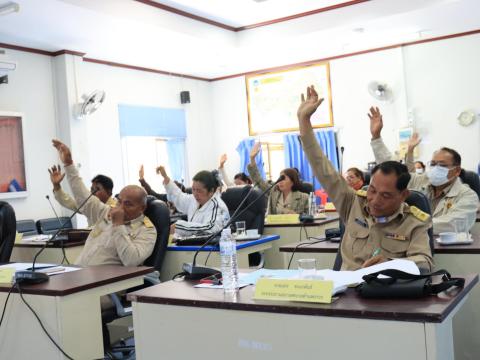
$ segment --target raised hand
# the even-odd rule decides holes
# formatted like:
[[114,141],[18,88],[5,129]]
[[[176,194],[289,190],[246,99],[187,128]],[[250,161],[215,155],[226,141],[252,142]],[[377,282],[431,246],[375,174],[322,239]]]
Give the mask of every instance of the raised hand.
[[407,145],[408,147],[408,151],[412,151],[421,141],[422,140],[417,132],[414,132],[410,138]]
[[142,164],[139,170],[139,178],[140,180],[144,180],[144,168],[143,164]]
[[380,138],[382,129],[383,127],[383,119],[380,111],[377,107],[373,107],[373,105],[370,109],[370,114],[369,112],[368,116],[370,120],[370,130],[372,137],[372,139],[375,139]]
[[220,163],[219,168],[223,168],[225,163],[227,160],[227,156],[226,154],[222,154],[220,158]]
[[55,165],[48,169],[48,171],[50,175],[50,179],[54,187],[54,190],[59,190],[61,186],[60,185],[65,176],[65,173],[62,174],[60,165]]
[[163,183],[166,185],[167,184],[170,182],[170,179],[166,172],[165,167],[163,166],[158,166],[156,169],[156,173],[161,175],[164,179]]
[[309,120],[311,116],[317,109],[323,101],[325,99],[319,97],[313,85],[307,87],[307,95],[306,100],[303,92],[301,95],[301,103],[297,111],[297,116],[300,121]]
[[255,157],[257,156],[261,149],[261,144],[262,143],[258,142],[256,143],[255,143],[250,152],[250,160],[253,161],[254,161]]
[[57,149],[60,159],[64,165],[64,166],[68,166],[72,164],[73,164],[73,162],[71,152],[69,148],[63,143],[58,140],[54,139],[52,141],[53,146]]

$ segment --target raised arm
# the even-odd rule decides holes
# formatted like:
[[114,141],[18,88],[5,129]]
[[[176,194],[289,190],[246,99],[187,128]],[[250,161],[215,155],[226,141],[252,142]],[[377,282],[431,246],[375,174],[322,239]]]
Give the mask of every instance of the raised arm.
[[407,144],[406,165],[408,169],[411,173],[415,172],[414,151],[415,147],[421,142],[421,138],[420,138],[418,133],[414,132],[410,138]]
[[250,153],[250,162],[247,166],[248,171],[251,178],[254,184],[258,186],[262,191],[265,191],[269,186],[268,184],[261,176],[255,160],[256,157],[260,151],[261,147],[261,142],[256,142],[258,143],[255,143]]
[[164,200],[165,195],[164,194],[160,194],[154,191],[144,178],[144,167],[142,164],[139,170],[139,181],[142,187],[144,188],[148,195],[151,195],[158,199]]
[[393,159],[392,153],[389,150],[384,143],[381,137],[381,132],[383,128],[383,118],[380,111],[377,107],[372,106],[368,115],[370,122],[371,141],[371,145],[374,155],[376,163],[379,164]]
[[73,211],[77,210],[77,205],[74,199],[61,188],[61,183],[65,176],[65,173],[62,173],[60,165],[53,165],[48,171],[50,175],[50,179],[52,183],[54,196],[58,203],[64,207]]
[[[88,197],[91,193],[84,183],[78,172],[78,171],[73,162],[70,150],[65,144],[57,140],[52,140],[53,145],[57,150],[60,158],[64,166],[66,175],[77,205],[80,206]],[[83,206],[81,210],[83,214],[87,217],[90,224],[95,224],[98,220],[106,215],[111,208],[107,205],[102,203],[96,196],[92,196]]]
[[332,199],[342,219],[348,218],[351,205],[355,198],[355,192],[347,183],[341,174],[338,173],[323,152],[316,140],[310,120],[311,115],[314,113],[323,101],[318,95],[313,86],[307,88],[307,99],[302,93],[301,98],[301,103],[298,109],[297,114],[299,124],[302,146],[306,154],[313,171],[315,175]]
[[219,166],[218,169],[222,178],[223,181],[227,187],[231,187],[235,185],[234,184],[230,179],[225,169],[224,165],[227,160],[227,156],[226,154],[222,154],[220,158]]
[[194,195],[190,194],[183,193],[177,185],[171,180],[167,174],[165,169],[163,166],[159,166],[156,170],[157,174],[160,174],[164,179],[163,183],[167,194],[168,201],[172,202],[176,208],[179,212],[187,214],[190,201],[190,199]]

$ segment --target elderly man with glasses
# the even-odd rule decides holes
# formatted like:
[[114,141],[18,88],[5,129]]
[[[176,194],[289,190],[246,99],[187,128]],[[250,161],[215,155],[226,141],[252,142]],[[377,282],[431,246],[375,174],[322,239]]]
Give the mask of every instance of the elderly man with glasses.
[[[413,150],[421,141],[415,133],[408,143],[407,164],[412,172],[408,188],[423,192],[429,199],[432,211],[433,228],[434,234],[449,231],[455,231],[454,219],[466,219],[467,229],[471,229],[475,222],[479,203],[477,194],[467,185],[463,184],[459,176],[461,172],[461,156],[455,150],[445,147],[434,152],[431,160],[428,164],[426,172],[422,174],[416,174],[411,166],[413,162]],[[371,144],[377,164],[392,159],[392,155],[381,138],[381,131],[383,127],[383,120],[379,109],[371,107],[368,115],[370,119],[370,129],[372,137]]]

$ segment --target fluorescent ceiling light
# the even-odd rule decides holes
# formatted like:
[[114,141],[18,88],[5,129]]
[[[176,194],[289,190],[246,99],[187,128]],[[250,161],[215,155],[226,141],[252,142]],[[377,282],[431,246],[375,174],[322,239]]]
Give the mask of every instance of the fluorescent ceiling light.
[[5,4],[0,6],[0,15],[6,15],[14,12],[18,12],[20,8],[19,3],[9,2]]

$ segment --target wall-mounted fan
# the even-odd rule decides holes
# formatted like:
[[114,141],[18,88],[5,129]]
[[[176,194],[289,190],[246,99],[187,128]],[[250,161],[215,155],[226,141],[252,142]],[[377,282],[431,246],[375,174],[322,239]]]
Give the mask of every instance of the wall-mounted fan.
[[83,95],[82,97],[83,101],[80,105],[79,112],[79,116],[82,117],[89,115],[96,111],[101,105],[104,101],[106,96],[105,91],[101,90],[96,90],[88,95]]
[[380,101],[389,101],[393,99],[393,95],[392,91],[388,88],[387,84],[383,84],[375,81],[373,81],[368,84],[368,91],[371,96]]

